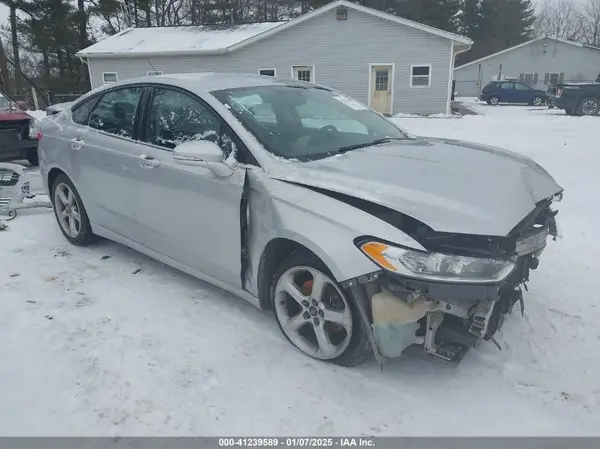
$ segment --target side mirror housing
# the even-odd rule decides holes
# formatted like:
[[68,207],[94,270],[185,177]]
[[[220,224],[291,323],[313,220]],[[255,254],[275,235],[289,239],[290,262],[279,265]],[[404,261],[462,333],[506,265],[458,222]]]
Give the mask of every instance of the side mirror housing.
[[176,146],[173,153],[173,157],[176,162],[182,165],[204,167],[209,169],[216,175],[220,177],[228,177],[233,173],[233,169],[225,163],[223,150],[215,143],[207,140],[191,140]]

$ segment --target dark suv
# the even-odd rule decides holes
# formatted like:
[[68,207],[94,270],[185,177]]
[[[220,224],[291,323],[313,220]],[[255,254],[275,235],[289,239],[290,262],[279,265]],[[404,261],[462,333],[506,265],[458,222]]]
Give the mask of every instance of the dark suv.
[[534,89],[523,83],[512,81],[492,81],[483,88],[480,97],[480,101],[485,101],[491,105],[497,105],[500,103],[525,103],[530,105],[539,106],[543,105],[548,98],[545,91]]

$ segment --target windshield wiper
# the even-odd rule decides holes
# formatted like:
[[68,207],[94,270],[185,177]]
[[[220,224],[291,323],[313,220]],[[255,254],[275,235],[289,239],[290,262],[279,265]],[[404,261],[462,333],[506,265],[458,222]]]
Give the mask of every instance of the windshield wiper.
[[346,146],[339,148],[335,153],[344,153],[353,150],[373,146],[380,144],[385,143],[396,140],[406,140],[405,138],[393,137],[385,137],[387,138],[382,138],[374,140],[370,142]]

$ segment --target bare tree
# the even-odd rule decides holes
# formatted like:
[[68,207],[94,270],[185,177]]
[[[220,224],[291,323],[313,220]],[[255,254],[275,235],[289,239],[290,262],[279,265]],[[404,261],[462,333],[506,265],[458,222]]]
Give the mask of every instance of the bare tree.
[[576,3],[572,0],[544,0],[539,7],[534,29],[537,36],[549,36],[577,41],[583,37],[584,18]]
[[583,18],[583,28],[584,33],[583,38],[585,43],[598,47],[600,47],[600,0],[587,0],[587,2],[583,8],[584,13]]

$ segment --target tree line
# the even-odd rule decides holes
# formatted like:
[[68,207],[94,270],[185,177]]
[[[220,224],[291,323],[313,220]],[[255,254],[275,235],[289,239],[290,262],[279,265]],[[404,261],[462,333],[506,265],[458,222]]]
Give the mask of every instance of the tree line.
[[[87,66],[75,56],[78,51],[105,37],[130,27],[155,27],[209,24],[246,23],[288,20],[326,4],[332,0],[0,0],[10,11],[9,22],[0,28],[0,80],[2,89],[14,94],[23,94],[33,83],[41,88],[56,92],[85,92],[89,87]],[[530,0],[357,0],[360,4],[452,32],[468,36],[475,42],[471,51],[459,55],[457,65],[518,44],[539,35],[550,35],[600,46],[600,0],[585,0],[581,3],[570,0],[546,0],[535,10]]]

